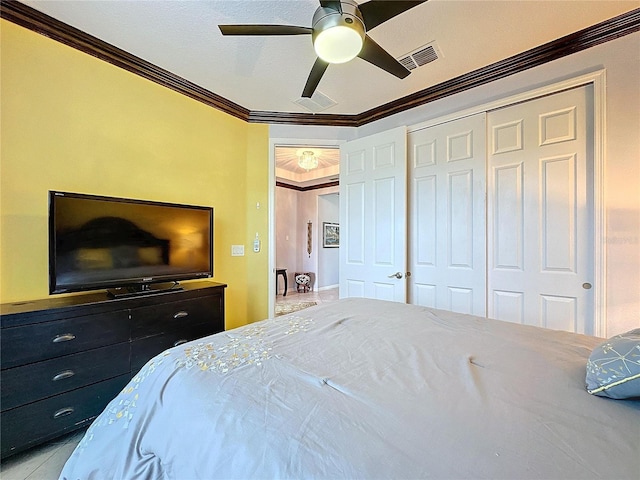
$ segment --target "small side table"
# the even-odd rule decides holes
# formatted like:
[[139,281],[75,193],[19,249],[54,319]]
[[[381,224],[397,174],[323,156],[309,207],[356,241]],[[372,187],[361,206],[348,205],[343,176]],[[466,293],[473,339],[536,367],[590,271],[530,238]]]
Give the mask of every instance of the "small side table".
[[284,291],[283,296],[287,295],[288,286],[288,282],[287,278],[286,269],[276,269],[276,295],[278,290],[277,286],[278,280],[278,276],[281,274],[284,280]]

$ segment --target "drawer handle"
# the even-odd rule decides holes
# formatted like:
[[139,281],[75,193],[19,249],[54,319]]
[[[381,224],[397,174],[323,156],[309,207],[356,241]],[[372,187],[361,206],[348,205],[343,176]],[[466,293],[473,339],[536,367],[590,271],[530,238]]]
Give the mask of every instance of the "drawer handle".
[[65,333],[67,334],[61,334],[56,336],[52,341],[53,343],[57,343],[69,341],[73,340],[76,338],[74,334],[69,333]]
[[67,416],[73,413],[74,413],[74,408],[70,407],[66,407],[59,410],[54,413],[53,418],[55,419]]
[[183,344],[187,343],[189,341],[186,339],[179,339],[181,340],[177,340],[174,344],[174,347],[176,347]]
[[184,311],[179,311],[173,315],[173,318],[176,319],[187,317],[189,315],[188,312]]
[[52,379],[52,381],[57,381],[65,379],[71,377],[75,375],[75,372],[71,370],[65,370],[55,375]]

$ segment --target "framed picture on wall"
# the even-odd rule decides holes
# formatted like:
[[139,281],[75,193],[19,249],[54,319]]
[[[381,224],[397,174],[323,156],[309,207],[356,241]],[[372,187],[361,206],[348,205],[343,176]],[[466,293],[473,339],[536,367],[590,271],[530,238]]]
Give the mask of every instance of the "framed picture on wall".
[[323,247],[328,248],[332,248],[339,247],[340,242],[339,239],[339,224],[335,223],[323,222]]

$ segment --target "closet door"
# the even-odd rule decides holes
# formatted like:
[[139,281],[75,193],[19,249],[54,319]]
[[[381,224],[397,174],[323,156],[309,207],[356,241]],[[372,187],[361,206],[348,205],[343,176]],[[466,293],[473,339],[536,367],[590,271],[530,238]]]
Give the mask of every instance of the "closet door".
[[488,246],[488,316],[502,320],[582,333],[593,333],[592,265],[593,261],[593,203],[590,197],[592,179],[588,174],[593,133],[588,128],[587,98],[591,87],[582,87],[493,111],[488,114],[489,156]]
[[409,194],[409,232],[408,241],[410,273],[409,286],[409,302],[430,307],[484,316],[486,311],[485,192],[486,137],[485,114],[484,113],[411,132],[408,137],[409,172],[408,176]]
[[365,297],[402,302],[406,302],[406,208],[406,127],[398,128],[349,142],[341,147],[340,186],[340,217],[341,221],[340,258],[340,297]]

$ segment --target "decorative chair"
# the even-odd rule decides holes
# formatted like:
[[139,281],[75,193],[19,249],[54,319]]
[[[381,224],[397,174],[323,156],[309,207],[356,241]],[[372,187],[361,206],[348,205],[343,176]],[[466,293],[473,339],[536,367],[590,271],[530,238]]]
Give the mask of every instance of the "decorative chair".
[[297,292],[303,291],[305,293],[312,290],[311,277],[311,272],[296,272],[294,277],[296,284]]

